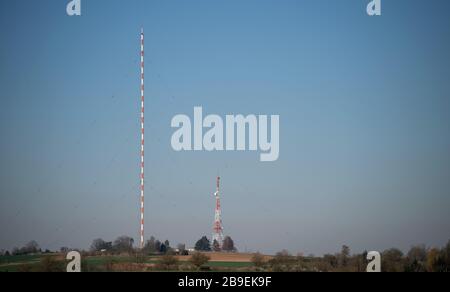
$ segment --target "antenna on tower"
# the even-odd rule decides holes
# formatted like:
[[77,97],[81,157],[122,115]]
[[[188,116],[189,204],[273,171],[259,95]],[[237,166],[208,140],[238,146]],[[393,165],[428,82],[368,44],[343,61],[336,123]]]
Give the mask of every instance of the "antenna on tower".
[[140,145],[140,159],[141,157],[140,166],[140,248],[142,249],[144,246],[144,133],[145,135],[144,126],[144,100],[145,102],[144,93],[144,30],[145,29],[141,28],[140,41],[141,46],[140,57],[141,62],[140,63],[141,74],[140,77],[141,81],[140,86],[141,96],[140,100],[141,100],[140,122],[141,126],[140,133],[141,138]]
[[221,179],[218,175],[216,183],[216,191],[214,195],[215,195],[216,201],[215,214],[215,218],[213,230],[212,243],[213,243],[213,245],[216,240],[220,247],[222,249],[224,236],[223,235],[223,228],[221,214],[220,192],[220,179]]

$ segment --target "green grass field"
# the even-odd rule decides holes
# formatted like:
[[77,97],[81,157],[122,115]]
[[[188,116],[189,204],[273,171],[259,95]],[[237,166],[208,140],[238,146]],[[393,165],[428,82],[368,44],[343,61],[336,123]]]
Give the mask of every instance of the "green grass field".
[[[50,255],[34,255],[12,256],[4,256],[0,257],[0,272],[12,272],[35,271],[41,271],[46,269],[43,266],[45,261],[43,260],[47,257],[51,257],[55,262],[57,272],[58,271],[63,271],[66,264],[62,255],[56,254]],[[159,262],[159,256],[149,256],[139,260],[133,256],[91,256],[89,257],[85,257],[82,261],[82,266],[85,271],[108,271],[113,266],[140,265],[147,267],[143,270],[148,270],[148,268],[157,265]],[[212,261],[211,261],[204,265],[214,271],[222,269],[228,270],[249,268],[253,266],[253,264],[249,262]],[[192,266],[189,261],[182,260],[177,263],[181,267],[187,267]]]
[[8,264],[13,263],[27,263],[31,262],[36,261],[38,262],[42,256],[40,255],[22,255],[18,256],[1,256],[0,259],[0,265]]
[[30,267],[36,267],[40,264],[42,256],[40,255],[21,255],[19,256],[4,256],[0,257],[0,272],[16,272],[20,271],[22,267],[26,265]]

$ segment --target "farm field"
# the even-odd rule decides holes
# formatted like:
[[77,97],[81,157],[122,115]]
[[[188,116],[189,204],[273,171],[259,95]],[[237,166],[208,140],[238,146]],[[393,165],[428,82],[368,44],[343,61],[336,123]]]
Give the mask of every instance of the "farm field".
[[[161,256],[146,256],[142,258],[137,258],[136,256],[120,255],[116,256],[106,255],[104,256],[87,256],[82,259],[82,270],[91,272],[114,271],[120,272],[123,271],[134,271],[138,272],[145,271],[158,271],[159,264],[162,258]],[[63,254],[53,254],[34,255],[14,256],[6,256],[0,257],[0,272],[32,272],[47,271],[64,272],[67,263],[64,258]],[[226,253],[204,253],[211,259],[204,266],[205,270],[234,271],[245,270],[254,266],[252,262],[252,254]],[[190,263],[191,256],[174,256],[178,262],[179,269],[185,271],[196,270]],[[269,260],[273,257],[265,256],[265,260]]]

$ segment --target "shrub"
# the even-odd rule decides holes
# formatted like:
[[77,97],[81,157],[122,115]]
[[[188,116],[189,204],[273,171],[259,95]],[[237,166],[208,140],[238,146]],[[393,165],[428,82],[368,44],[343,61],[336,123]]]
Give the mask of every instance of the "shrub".
[[254,266],[259,268],[264,266],[265,264],[265,260],[263,255],[259,253],[255,253],[252,257],[252,259],[251,260],[254,265]]
[[202,253],[197,252],[192,255],[191,260],[190,260],[193,265],[197,267],[197,269],[199,269],[204,265],[209,262],[210,258],[210,257]]

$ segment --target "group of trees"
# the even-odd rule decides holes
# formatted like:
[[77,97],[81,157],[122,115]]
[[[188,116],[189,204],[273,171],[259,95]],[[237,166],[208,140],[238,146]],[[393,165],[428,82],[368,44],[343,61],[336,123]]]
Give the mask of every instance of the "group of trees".
[[[133,248],[134,240],[130,237],[126,236],[122,236],[117,238],[114,242],[108,242],[100,238],[93,241],[91,245],[91,252],[102,252],[114,253],[131,252],[135,249]],[[207,236],[204,236],[196,242],[194,250],[208,252],[213,251],[220,252],[218,251],[235,252],[236,250],[233,239],[229,236],[225,237],[221,248],[216,240],[212,245]],[[161,241],[152,236],[145,244],[143,250],[143,254],[171,254],[175,253],[175,248],[171,247],[169,240]],[[176,249],[179,254],[184,255],[188,254],[185,244],[178,244]]]
[[[11,252],[12,255],[28,255],[33,254],[42,253],[42,251],[39,246],[37,242],[33,240],[33,241],[28,242],[27,244],[20,248],[15,247]],[[7,252],[6,250],[5,254],[7,253],[9,254],[8,250]]]
[[[116,240],[112,242],[108,242],[102,239],[96,239],[92,242],[91,247],[91,252],[122,253],[131,253],[135,251],[134,244],[134,239],[128,236],[119,236]],[[170,245],[170,243],[167,239],[163,242],[159,240],[152,236],[145,244],[143,250],[143,254],[166,254],[173,253],[174,249]],[[179,244],[178,249],[181,254],[185,253],[186,249],[184,244]]]
[[198,251],[203,251],[208,252],[212,250],[210,242],[206,236],[204,236],[196,242],[195,246],[195,250]]
[[26,255],[45,254],[50,254],[53,252],[47,249],[43,250],[40,248],[38,243],[34,240],[32,240],[26,244],[22,247],[14,247],[11,251],[5,250],[1,250],[0,252],[0,256],[21,256]]
[[156,239],[155,237],[151,236],[151,237],[146,243],[144,247],[144,253],[149,254],[153,254],[157,253],[162,254],[167,254],[172,252],[173,250],[168,239],[163,242],[160,242],[162,241]]
[[134,239],[128,236],[120,236],[113,242],[108,242],[100,238],[93,240],[93,241],[90,248],[91,252],[100,252],[121,253],[129,253],[133,251],[134,249],[133,244],[134,246]]
[[[234,242],[231,237],[227,236],[225,237],[221,248],[219,244],[216,240],[211,244],[210,240],[205,236],[204,236],[196,242],[195,246],[195,250],[198,251],[209,252],[213,251],[218,252],[222,251],[231,252],[235,252],[237,251],[235,247]],[[146,243],[144,247],[144,253],[149,254],[153,254],[157,253],[162,254],[173,254],[175,249],[170,246],[170,242],[167,240],[163,242],[158,240],[152,236]],[[188,255],[185,244],[178,244],[176,249],[180,255]]]
[[[134,246],[134,239],[128,236],[121,236],[113,241],[106,241],[100,238],[93,240],[93,241],[90,247],[90,251],[95,253],[99,252],[114,253],[131,253],[135,251]],[[195,250],[208,252],[213,251],[220,252],[218,251],[235,252],[236,250],[233,240],[229,236],[225,237],[221,248],[217,241],[211,243],[205,235],[195,244]],[[145,244],[143,251],[144,254],[171,254],[175,253],[175,248],[172,248],[168,239],[163,242],[152,236]],[[0,251],[0,256],[17,255],[28,255],[30,254],[43,253],[36,241],[31,241],[21,248],[14,248],[11,252],[3,250]],[[185,244],[178,244],[176,248],[177,252],[181,255],[189,255]],[[63,253],[67,253],[70,249],[67,247],[61,247],[60,252]],[[44,253],[51,253],[48,250]]]
[[[281,271],[300,272],[304,271],[337,272],[365,272],[368,264],[367,257],[367,251],[360,254],[351,255],[351,251],[349,247],[344,245],[340,253],[334,254],[327,254],[322,257],[318,257],[310,256],[306,257],[302,255],[292,256],[286,251],[279,252],[276,256],[267,261],[265,257],[258,253],[253,256],[252,261],[255,267],[261,270],[272,271]],[[384,272],[450,272],[450,240],[447,245],[442,249],[434,248],[427,248],[423,245],[414,246],[405,254],[397,248],[389,249],[381,253],[381,270]]]
[[382,270],[389,271],[421,272],[450,272],[450,240],[446,246],[440,249],[436,248],[431,248],[427,249],[424,245],[413,246],[405,256],[399,249],[391,249],[382,253]]
[[382,253],[382,271],[388,271],[399,272],[403,271],[408,272],[450,272],[450,240],[446,246],[440,249],[438,248],[428,248],[424,245],[413,246],[408,252],[407,254],[403,254],[403,252],[397,249],[391,249],[387,250]]
[[[111,251],[113,247],[112,244],[112,242],[107,242],[100,238],[93,240],[93,241],[91,245],[90,250],[94,252],[105,251]],[[61,251],[65,251],[67,249],[63,248],[62,247]]]
[[10,256],[10,252],[6,250],[2,250],[4,249],[0,250],[0,256]]
[[[428,248],[424,245],[413,246],[405,255],[401,250],[394,248],[388,249],[381,253],[381,268],[383,272],[450,272],[450,240],[447,245],[443,249],[432,248]],[[352,271],[361,272],[365,271],[368,263],[367,258],[367,252],[363,252],[362,254],[350,255],[350,248],[343,246],[341,253],[334,255],[325,255],[318,266],[323,270]]]
[[204,236],[196,242],[195,246],[195,250],[198,251],[210,252],[211,251],[218,252],[222,251],[229,252],[236,252],[237,250],[235,247],[234,242],[231,237],[227,236],[226,236],[223,241],[222,246],[221,248],[220,245],[215,239],[212,245],[206,236]]

